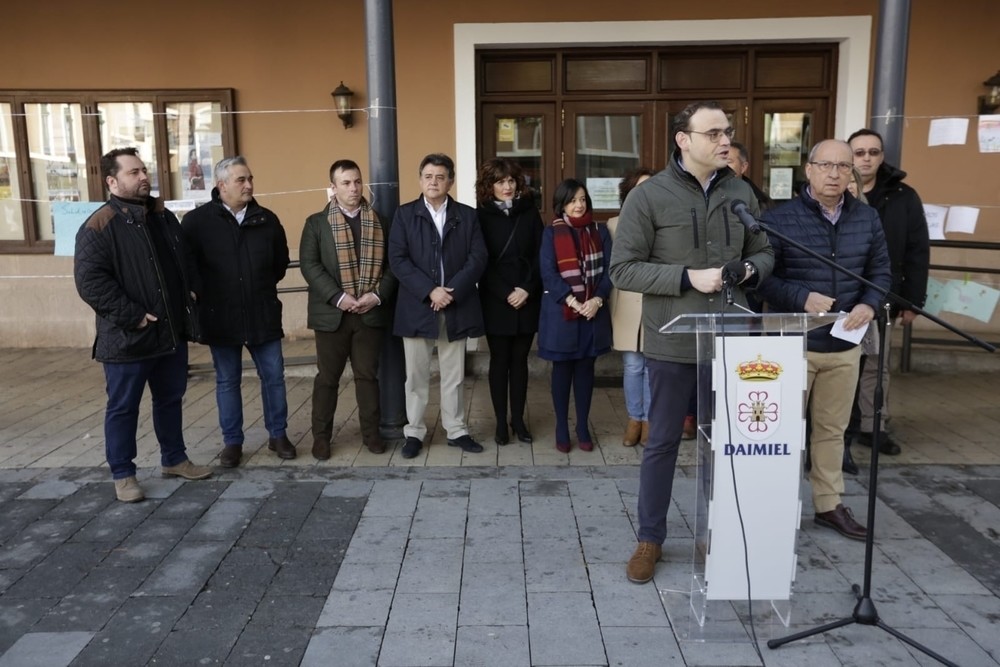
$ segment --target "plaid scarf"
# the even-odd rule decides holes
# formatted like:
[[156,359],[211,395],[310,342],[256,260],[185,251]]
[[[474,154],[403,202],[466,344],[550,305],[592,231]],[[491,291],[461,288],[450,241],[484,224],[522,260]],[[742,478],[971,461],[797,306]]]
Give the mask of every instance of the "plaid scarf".
[[343,213],[335,200],[330,202],[328,218],[334,239],[340,276],[340,283],[345,293],[357,298],[369,292],[375,291],[382,276],[385,253],[385,241],[382,227],[373,211],[366,200],[361,198],[359,219],[361,235],[359,255],[352,233]]
[[[579,218],[573,218],[567,215],[552,222],[554,247],[557,267],[562,278],[570,287],[573,295],[582,303],[593,297],[598,282],[604,270],[602,243],[597,226],[592,222],[592,213],[588,212]],[[563,303],[563,317],[567,320],[579,318],[580,314]]]

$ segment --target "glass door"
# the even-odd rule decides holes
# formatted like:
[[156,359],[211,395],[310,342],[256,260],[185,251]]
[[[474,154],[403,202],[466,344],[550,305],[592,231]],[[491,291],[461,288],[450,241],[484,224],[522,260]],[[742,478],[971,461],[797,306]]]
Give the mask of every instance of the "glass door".
[[515,161],[522,167],[526,183],[544,220],[551,219],[550,193],[556,178],[555,149],[555,108],[553,104],[484,104],[482,113],[481,132],[482,160],[494,157],[503,157]]
[[650,167],[653,163],[653,102],[578,102],[565,104],[564,111],[562,158],[562,178],[575,178],[585,183],[593,201],[596,217],[607,218],[609,213],[619,210],[618,185],[625,171],[639,167]]
[[806,182],[805,167],[809,152],[815,143],[829,136],[827,107],[828,101],[824,99],[804,99],[800,100],[778,100],[757,102],[754,106],[754,130],[755,144],[760,146],[760,159],[754,159],[754,167],[761,165],[762,171],[760,177],[761,189],[779,204],[797,195]]

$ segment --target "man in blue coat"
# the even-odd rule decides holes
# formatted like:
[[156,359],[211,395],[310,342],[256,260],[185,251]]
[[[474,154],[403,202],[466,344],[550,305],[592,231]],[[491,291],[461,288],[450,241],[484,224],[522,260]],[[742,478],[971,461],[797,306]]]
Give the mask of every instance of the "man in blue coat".
[[[884,232],[876,212],[846,192],[853,168],[851,147],[844,141],[829,140],[818,143],[810,153],[806,167],[807,184],[801,195],[763,215],[772,229],[827,258],[885,290],[889,288],[891,277]],[[812,420],[810,439],[812,465],[810,475],[816,525],[830,528],[851,539],[865,540],[867,528],[857,522],[840,498],[844,490],[842,466],[845,430],[849,422],[862,351],[858,344],[833,335],[830,325],[809,331],[807,342],[807,399]],[[773,312],[847,313],[843,327],[849,332],[869,326],[883,298],[878,291],[825,264],[772,234],[770,239],[774,254],[774,272],[759,285],[758,292]]]
[[459,447],[466,452],[478,453],[484,449],[469,434],[465,420],[463,386],[467,338],[483,336],[485,331],[477,284],[487,265],[487,251],[475,209],[457,202],[448,195],[454,181],[454,162],[445,154],[429,154],[422,160],[419,169],[422,197],[397,208],[391,229],[388,249],[390,266],[399,283],[393,333],[403,338],[406,372],[405,384],[407,424],[404,428],[405,442],[401,452],[405,459],[419,455],[427,429],[424,420],[429,390],[431,355],[436,345],[439,359],[441,419],[449,446]]

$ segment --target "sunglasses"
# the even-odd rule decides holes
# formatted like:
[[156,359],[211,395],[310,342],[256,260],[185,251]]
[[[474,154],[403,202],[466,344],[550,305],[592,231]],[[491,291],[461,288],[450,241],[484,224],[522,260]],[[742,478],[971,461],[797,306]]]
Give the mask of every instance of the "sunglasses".
[[872,148],[868,149],[857,149],[853,151],[854,156],[858,158],[863,158],[866,154],[871,157],[877,157],[881,155],[883,151],[879,148]]

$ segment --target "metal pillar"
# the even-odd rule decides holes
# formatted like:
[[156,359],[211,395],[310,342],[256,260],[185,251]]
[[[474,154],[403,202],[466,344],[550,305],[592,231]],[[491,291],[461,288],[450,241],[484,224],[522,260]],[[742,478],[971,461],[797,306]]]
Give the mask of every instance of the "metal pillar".
[[903,125],[903,113],[911,0],[880,0],[876,48],[871,115],[871,128],[881,134],[884,140],[885,162],[895,166],[900,166]]
[[[391,221],[399,204],[399,177],[394,55],[394,37],[391,0],[365,0],[365,33],[369,111],[368,125],[369,161],[369,184],[372,194],[372,206],[384,220]],[[391,334],[391,322],[383,339],[379,371],[381,418],[380,431],[383,439],[398,439],[403,437],[402,428],[406,423],[404,386],[405,378],[405,366],[401,339]]]

